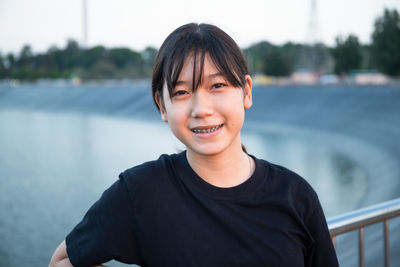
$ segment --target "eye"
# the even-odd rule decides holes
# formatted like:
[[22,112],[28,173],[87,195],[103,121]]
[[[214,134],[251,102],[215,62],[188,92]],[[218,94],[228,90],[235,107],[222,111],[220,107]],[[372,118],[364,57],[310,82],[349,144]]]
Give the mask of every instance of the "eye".
[[217,88],[215,89],[221,88],[226,86],[226,84],[224,83],[216,83],[214,84],[213,84],[212,88]]
[[173,93],[173,97],[177,97],[182,96],[188,94],[189,94],[189,92],[185,90],[178,90],[174,92]]

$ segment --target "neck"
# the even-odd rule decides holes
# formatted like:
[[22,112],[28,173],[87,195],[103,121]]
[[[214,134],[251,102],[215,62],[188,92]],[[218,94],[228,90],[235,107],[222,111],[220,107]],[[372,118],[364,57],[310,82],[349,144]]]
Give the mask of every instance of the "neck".
[[241,144],[239,141],[238,145],[233,146],[226,151],[213,155],[204,155],[198,154],[190,150],[187,151],[187,160],[192,168],[202,179],[211,184],[218,187],[232,187],[241,184],[249,178],[254,171],[255,165],[252,158],[242,151]]

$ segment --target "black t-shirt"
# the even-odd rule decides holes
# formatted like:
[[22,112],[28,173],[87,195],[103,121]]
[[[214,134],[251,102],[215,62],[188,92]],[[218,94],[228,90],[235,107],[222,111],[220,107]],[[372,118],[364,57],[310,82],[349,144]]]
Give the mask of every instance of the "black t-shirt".
[[75,266],[90,266],[106,262],[112,259],[127,263],[133,263],[143,266],[323,266],[339,266],[328,230],[325,218],[316,193],[303,178],[283,167],[255,158],[256,166],[254,174],[245,182],[237,186],[229,188],[219,188],[207,183],[192,170],[186,159],[186,151],[178,154],[162,155],[158,160],[145,163],[127,170],[120,175],[119,180],[114,183],[89,210],[83,219],[66,238],[67,250],[71,263]]

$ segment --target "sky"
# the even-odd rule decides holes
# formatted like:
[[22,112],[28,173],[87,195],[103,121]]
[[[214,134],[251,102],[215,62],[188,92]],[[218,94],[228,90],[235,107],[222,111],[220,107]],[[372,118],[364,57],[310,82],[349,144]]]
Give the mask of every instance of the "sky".
[[[192,22],[202,22],[216,24],[234,38],[241,48],[245,48],[257,42],[265,40],[279,45],[289,41],[303,43],[310,41],[310,17],[315,18],[314,37],[329,46],[334,45],[336,36],[341,35],[355,34],[362,43],[369,43],[375,19],[383,14],[384,8],[395,8],[400,12],[400,0],[316,0],[316,16],[311,16],[311,0],[204,0],[198,1],[186,0],[87,0],[88,46],[103,45],[107,47],[128,47],[139,52],[148,46],[159,47],[168,34],[180,25]],[[83,45],[83,0],[0,0],[0,53],[18,53],[24,44],[29,44],[34,53],[44,52],[53,45],[64,48],[68,39],[74,39]]]

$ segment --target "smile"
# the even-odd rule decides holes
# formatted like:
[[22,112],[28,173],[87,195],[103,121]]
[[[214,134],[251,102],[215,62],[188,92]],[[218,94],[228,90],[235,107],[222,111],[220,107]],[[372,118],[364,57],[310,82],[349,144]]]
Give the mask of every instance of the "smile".
[[224,125],[222,124],[218,125],[214,127],[201,129],[196,128],[190,130],[193,132],[196,133],[210,133],[215,131],[219,129]]

